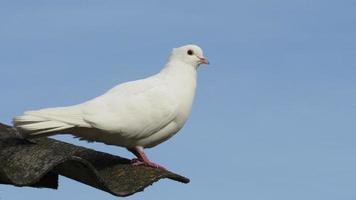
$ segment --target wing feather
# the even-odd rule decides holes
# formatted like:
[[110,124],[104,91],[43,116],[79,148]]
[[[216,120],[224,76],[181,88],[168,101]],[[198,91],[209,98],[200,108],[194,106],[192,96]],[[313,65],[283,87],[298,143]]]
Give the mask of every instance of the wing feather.
[[175,119],[178,106],[168,90],[167,86],[163,84],[156,84],[152,80],[148,83],[144,80],[139,80],[141,81],[130,82],[120,87],[114,89],[103,95],[81,105],[83,114],[83,119],[93,127],[102,130],[115,134],[120,134],[121,137],[129,139],[140,139],[148,137],[163,128]]

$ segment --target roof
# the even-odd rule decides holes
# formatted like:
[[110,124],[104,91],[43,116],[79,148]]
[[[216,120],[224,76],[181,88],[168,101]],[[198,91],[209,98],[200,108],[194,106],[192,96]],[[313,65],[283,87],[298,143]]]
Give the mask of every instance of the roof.
[[61,175],[96,188],[110,193],[117,196],[128,196],[140,191],[155,182],[163,178],[167,178],[173,180],[184,183],[188,183],[189,179],[180,175],[171,172],[144,166],[134,166],[130,164],[130,160],[125,158],[66,143],[54,139],[46,138],[42,138],[27,140],[21,138],[14,128],[0,123],[0,184],[8,184],[18,186],[26,186],[40,188],[58,188],[58,177]]

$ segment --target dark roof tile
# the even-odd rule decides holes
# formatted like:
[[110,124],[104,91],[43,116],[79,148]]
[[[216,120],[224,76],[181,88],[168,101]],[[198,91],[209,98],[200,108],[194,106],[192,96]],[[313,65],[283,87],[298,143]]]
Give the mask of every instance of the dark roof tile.
[[177,174],[168,171],[142,166],[132,166],[128,159],[74,145],[48,138],[43,138],[28,140],[20,138],[16,130],[9,126],[0,123],[0,183],[18,186],[43,187],[57,189],[58,185],[58,175],[65,176],[117,196],[127,196],[143,190],[146,187],[163,178],[167,178],[184,183],[188,183],[189,179]]

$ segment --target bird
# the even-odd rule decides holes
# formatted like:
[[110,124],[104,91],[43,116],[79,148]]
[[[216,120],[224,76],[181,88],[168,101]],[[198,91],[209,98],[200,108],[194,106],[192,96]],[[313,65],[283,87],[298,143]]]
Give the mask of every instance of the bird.
[[13,118],[13,125],[21,134],[25,138],[45,137],[60,134],[70,134],[77,138],[91,142],[98,142],[123,147],[134,154],[137,157],[131,160],[132,165],[143,165],[154,168],[165,169],[164,167],[151,161],[145,153],[144,149],[154,147],[169,139],[179,131],[184,125],[187,120],[191,110],[196,91],[197,81],[197,73],[198,69],[201,64],[209,64],[209,62],[204,56],[203,51],[199,46],[192,44],[188,44],[177,48],[173,48],[164,67],[157,73],[146,78],[119,84],[101,95],[85,102],[70,106],[47,108],[25,112],[21,115]]

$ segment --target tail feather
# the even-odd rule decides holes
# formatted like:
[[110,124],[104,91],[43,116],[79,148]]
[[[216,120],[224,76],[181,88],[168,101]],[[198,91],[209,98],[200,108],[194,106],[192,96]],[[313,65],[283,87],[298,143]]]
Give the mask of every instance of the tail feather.
[[32,137],[45,136],[57,134],[61,131],[78,126],[85,126],[85,125],[80,115],[79,109],[75,107],[62,107],[58,108],[52,108],[25,112],[24,115],[13,118],[13,123],[17,130],[22,133],[24,137]]
[[15,117],[13,121],[14,121],[14,125],[19,132],[25,137],[34,137],[42,135],[45,136],[50,135],[52,135],[48,133],[53,133],[53,135],[55,131],[59,131],[74,127],[73,125],[66,124],[66,123],[42,118],[42,119],[36,116],[26,115],[22,115],[24,116]]

